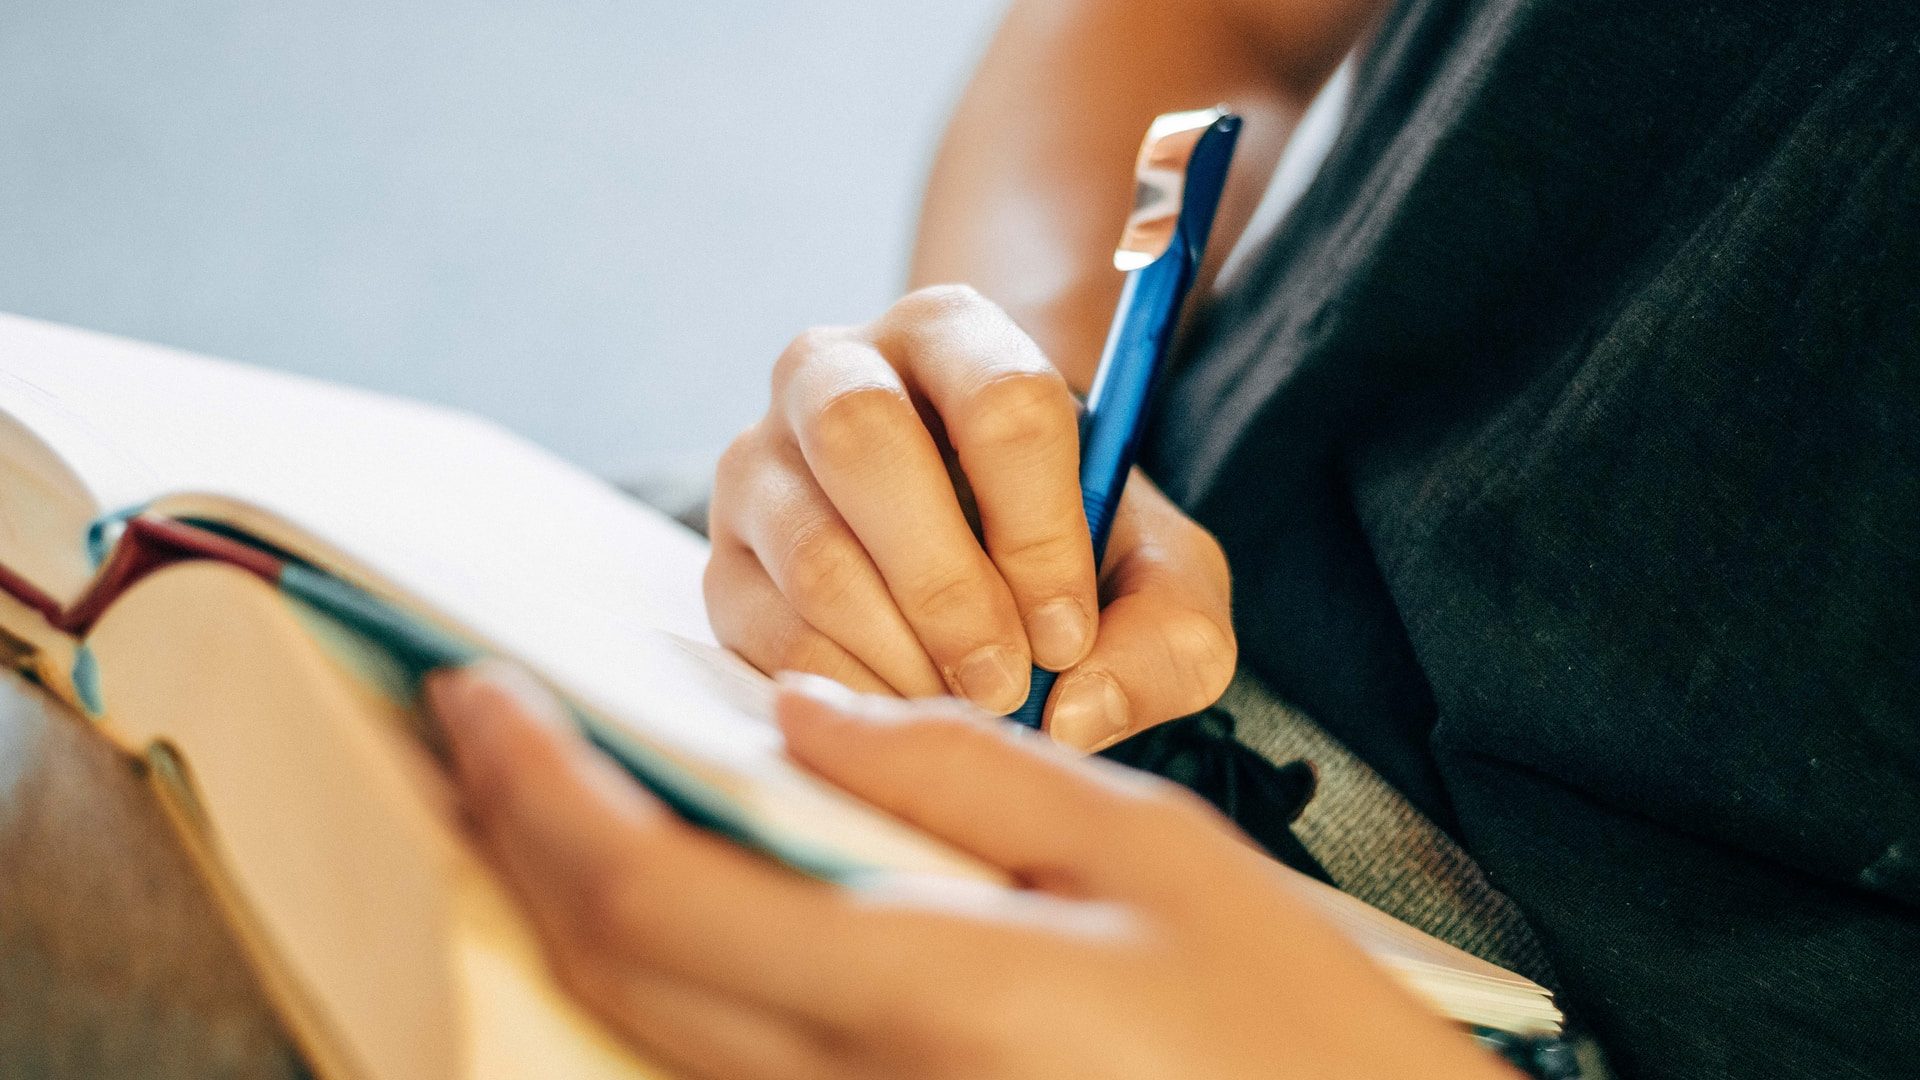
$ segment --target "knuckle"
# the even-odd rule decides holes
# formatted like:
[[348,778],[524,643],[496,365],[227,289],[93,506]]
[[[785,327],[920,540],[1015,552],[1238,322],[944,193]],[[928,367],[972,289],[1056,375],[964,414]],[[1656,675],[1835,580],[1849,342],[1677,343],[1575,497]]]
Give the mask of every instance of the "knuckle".
[[730,522],[734,508],[760,466],[763,453],[760,425],[756,424],[735,437],[723,451],[715,467],[714,482],[710,500],[710,520],[716,530],[722,527],[720,522]]
[[846,332],[838,328],[821,326],[808,328],[793,338],[776,359],[773,370],[772,383],[776,397],[822,354],[843,340]]
[[836,460],[849,461],[882,454],[900,442],[906,423],[918,421],[911,404],[899,390],[887,386],[863,385],[838,390],[828,395],[808,421],[810,439],[820,452]]
[[763,454],[763,426],[761,422],[757,422],[744,429],[731,440],[721,454],[716,465],[716,483],[736,482],[752,473]]
[[916,583],[909,593],[908,605],[911,614],[921,620],[942,625],[966,626],[978,622],[988,609],[988,603],[974,578],[966,574],[944,573],[937,577]]
[[1189,709],[1196,710],[1209,705],[1224,692],[1234,673],[1237,657],[1237,644],[1231,627],[1224,622],[1198,610],[1187,608],[1168,613],[1161,626],[1169,659],[1182,687],[1186,690]]
[[1069,584],[1077,580],[1073,575],[1086,572],[1080,568],[1091,565],[1091,549],[1085,532],[1075,534],[1070,532],[1063,535],[1057,533],[1009,544],[1002,543],[993,545],[994,560],[1003,567],[1017,567],[1022,573],[1022,580],[1031,588],[1036,571]]
[[803,629],[787,634],[774,649],[776,669],[837,677],[843,675],[839,653],[827,639],[812,631]]
[[963,427],[953,434],[982,446],[1005,451],[1032,454],[1065,448],[1077,440],[1077,420],[1071,396],[1064,380],[1056,371],[1035,369],[1013,371],[998,376],[976,390],[969,401]]
[[851,592],[859,568],[830,529],[817,523],[794,530],[790,544],[781,555],[777,569],[777,576],[789,601],[803,616],[832,610]]
[[889,321],[906,325],[937,321],[957,315],[962,315],[994,306],[972,286],[961,283],[941,283],[917,289],[898,300],[889,311],[887,317]]

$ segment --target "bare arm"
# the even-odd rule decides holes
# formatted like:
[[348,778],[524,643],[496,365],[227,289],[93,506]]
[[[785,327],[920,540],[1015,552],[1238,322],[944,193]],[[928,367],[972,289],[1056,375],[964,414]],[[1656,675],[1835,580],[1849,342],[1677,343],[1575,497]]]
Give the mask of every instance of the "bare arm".
[[1133,156],[1149,121],[1160,112],[1226,102],[1249,120],[1218,225],[1210,263],[1216,266],[1250,216],[1289,133],[1314,94],[1384,3],[1369,0],[1016,0],[952,120],[928,184],[911,274],[914,285],[966,281],[1005,308],[1042,347],[1077,390],[1085,391],[1121,281],[1109,258],[1130,201]]

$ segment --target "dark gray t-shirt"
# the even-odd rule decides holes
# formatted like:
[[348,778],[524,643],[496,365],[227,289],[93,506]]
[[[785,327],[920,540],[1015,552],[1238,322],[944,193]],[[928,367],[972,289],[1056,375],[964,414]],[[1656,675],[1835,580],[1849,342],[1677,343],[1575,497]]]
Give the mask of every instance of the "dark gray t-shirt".
[[1162,399],[1145,458],[1150,472],[1227,546],[1246,664],[1339,736],[1460,839],[1531,918],[1557,964],[1569,1004],[1628,1078],[1920,1076],[1920,7],[1908,2],[1405,0],[1385,22],[1360,69],[1352,113],[1321,174],[1248,274],[1201,319]]

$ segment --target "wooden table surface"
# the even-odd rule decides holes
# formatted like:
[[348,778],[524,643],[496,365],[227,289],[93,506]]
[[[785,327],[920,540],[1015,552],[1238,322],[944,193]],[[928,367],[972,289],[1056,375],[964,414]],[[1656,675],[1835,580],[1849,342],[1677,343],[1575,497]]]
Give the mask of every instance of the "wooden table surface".
[[0,672],[0,1080],[60,1080],[292,1078],[306,1075],[135,766],[90,731],[85,720],[23,679]]

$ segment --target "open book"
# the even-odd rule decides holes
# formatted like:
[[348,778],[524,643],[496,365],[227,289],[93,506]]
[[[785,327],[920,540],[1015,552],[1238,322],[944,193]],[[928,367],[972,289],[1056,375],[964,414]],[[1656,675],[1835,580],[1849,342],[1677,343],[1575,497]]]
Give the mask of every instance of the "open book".
[[[294,1037],[326,1080],[535,1076],[593,1078],[661,1075],[610,1038],[551,982],[529,927],[464,841],[413,693],[422,670],[484,653],[512,656],[553,685],[597,745],[689,818],[819,876],[879,867],[985,878],[994,871],[832,788],[784,758],[765,677],[712,642],[699,593],[705,547],[700,538],[506,431],[459,413],[4,315],[0,319],[0,649],[147,765],[150,778]],[[1555,1030],[1560,1019],[1546,991],[1303,878],[1300,890],[1436,1008],[1466,1023],[1526,1032]]]

